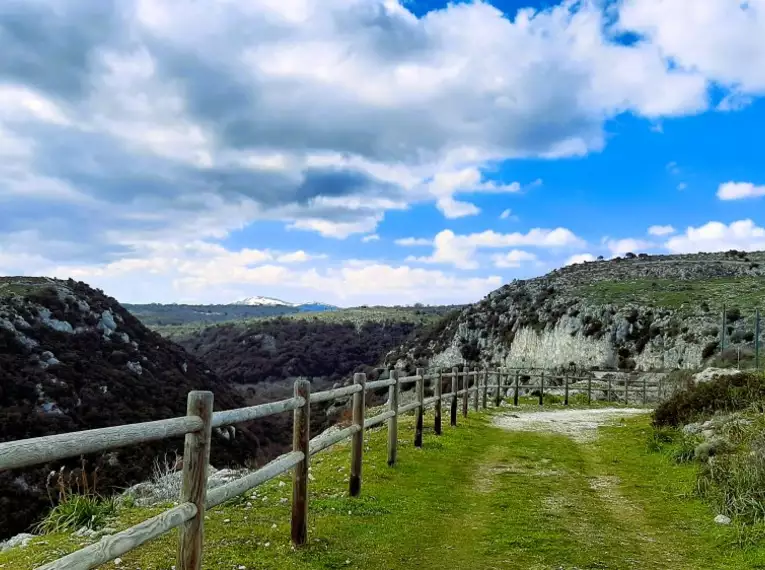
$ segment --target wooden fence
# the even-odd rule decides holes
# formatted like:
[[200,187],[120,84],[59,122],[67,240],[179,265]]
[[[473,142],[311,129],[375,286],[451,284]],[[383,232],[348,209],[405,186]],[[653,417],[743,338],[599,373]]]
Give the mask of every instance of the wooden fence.
[[[389,378],[367,382],[365,374],[355,374],[353,385],[311,394],[309,381],[296,380],[292,399],[213,413],[213,392],[193,391],[188,395],[186,416],[177,418],[0,443],[0,471],[30,466],[146,442],[185,435],[181,497],[178,505],[132,527],[42,566],[36,570],[87,570],[114,559],[176,527],[180,527],[176,570],[200,570],[202,559],[205,511],[293,469],[291,540],[297,547],[307,543],[308,483],[308,464],[311,456],[349,437],[352,441],[349,495],[359,496],[362,483],[362,454],[364,430],[388,422],[388,466],[397,462],[398,417],[413,410],[416,414],[414,445],[422,448],[424,410],[435,407],[434,434],[441,435],[443,402],[449,404],[450,424],[456,427],[460,397],[463,416],[467,416],[472,394],[474,410],[487,407],[491,390],[496,406],[511,393],[516,406],[521,393],[537,392],[542,406],[546,389],[564,390],[564,404],[568,406],[571,389],[587,394],[589,402],[599,387],[590,380],[541,373],[536,384],[531,383],[531,376],[502,370],[460,371],[455,367],[452,371],[427,374],[419,368],[413,376],[399,377],[398,371],[390,370]],[[252,473],[208,491],[207,482],[212,428],[250,421],[289,411],[293,411],[293,448]],[[311,439],[309,431],[310,405],[349,396],[353,398],[352,424],[337,431],[327,431]],[[365,393],[388,387],[388,410],[373,417],[365,417]],[[415,400],[405,405],[399,405],[401,387],[415,384]],[[648,384],[641,385],[643,404],[648,400]],[[625,381],[622,394],[629,400],[629,382]],[[451,379],[451,391],[443,393],[444,381]],[[609,383],[608,400],[619,391]],[[425,398],[426,382],[431,385],[433,394]],[[660,395],[662,387],[650,387]]]

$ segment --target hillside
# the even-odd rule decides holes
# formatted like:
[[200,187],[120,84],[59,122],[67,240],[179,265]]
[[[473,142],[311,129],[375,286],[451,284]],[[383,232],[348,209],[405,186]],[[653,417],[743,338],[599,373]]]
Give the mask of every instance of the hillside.
[[273,317],[286,314],[299,312],[300,308],[286,305],[255,305],[237,304],[215,305],[163,304],[154,303],[144,304],[130,304],[124,303],[124,307],[148,326],[175,326],[194,323],[203,323],[208,324],[260,317]]
[[737,359],[740,351],[745,364],[750,363],[754,344],[754,311],[756,307],[765,308],[765,252],[748,253],[731,251],[726,253],[656,256],[641,255],[567,266],[539,278],[513,281],[443,321],[438,328],[403,347],[388,359],[401,365],[450,366],[467,361],[474,363],[495,363],[510,367],[568,367],[636,369],[692,368],[720,352],[723,303],[727,306],[725,333],[726,359]]
[[[0,281],[0,439],[4,441],[185,415],[187,392],[198,388],[215,392],[215,409],[240,407],[246,403],[232,385],[221,380],[206,364],[146,327],[115,300],[81,282],[37,278],[3,277]],[[37,468],[0,473],[0,538],[25,530],[51,505],[46,489],[46,475],[61,466],[78,467],[78,459]],[[260,461],[282,451],[291,439],[288,417],[238,427],[234,438],[230,432],[217,432],[211,464],[220,466],[241,465],[250,460]],[[98,489],[103,492],[146,479],[152,470],[154,459],[183,448],[179,440],[127,448],[87,460],[87,469],[92,472],[98,466]]]

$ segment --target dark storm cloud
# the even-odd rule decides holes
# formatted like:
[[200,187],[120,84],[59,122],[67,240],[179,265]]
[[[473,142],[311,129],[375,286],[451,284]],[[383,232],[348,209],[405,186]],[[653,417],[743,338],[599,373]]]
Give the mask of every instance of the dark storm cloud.
[[74,99],[81,98],[87,93],[94,64],[94,53],[104,43],[114,41],[121,36],[123,29],[121,16],[115,0],[101,0],[74,2],[31,0],[1,0],[0,5],[0,78],[5,78],[34,87],[56,98]]

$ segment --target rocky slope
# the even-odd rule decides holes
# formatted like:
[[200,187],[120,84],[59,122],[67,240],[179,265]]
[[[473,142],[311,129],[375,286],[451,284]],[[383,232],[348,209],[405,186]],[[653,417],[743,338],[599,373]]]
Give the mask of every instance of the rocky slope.
[[[149,329],[113,299],[81,282],[31,278],[0,278],[0,441],[4,441],[185,415],[187,392],[198,388],[214,391],[216,410],[247,405],[237,390],[222,380],[201,361]],[[64,465],[72,470],[80,465],[79,459],[34,468],[0,472],[0,538],[26,530],[50,505],[46,487],[46,475]],[[289,418],[237,426],[236,431],[216,431],[211,461],[214,466],[237,466],[249,460],[262,460],[281,450],[290,439]],[[154,459],[183,449],[180,439],[126,448],[87,458],[87,471],[98,469],[98,491],[105,492],[146,479],[151,474]]]
[[719,354],[722,328],[722,306],[726,304],[725,335],[726,357],[750,359],[754,342],[754,307],[765,308],[765,252],[748,253],[731,251],[726,253],[661,256],[636,255],[569,266],[535,279],[513,281],[443,321],[440,325],[388,356],[387,363],[402,366],[452,366],[466,362],[524,368],[559,368],[645,370],[695,367]]

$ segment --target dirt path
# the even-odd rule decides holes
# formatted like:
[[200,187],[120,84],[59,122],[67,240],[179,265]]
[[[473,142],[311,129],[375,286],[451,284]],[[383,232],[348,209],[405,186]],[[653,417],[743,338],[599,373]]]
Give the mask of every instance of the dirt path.
[[493,423],[498,427],[514,431],[548,432],[566,435],[579,442],[586,442],[594,440],[597,436],[597,427],[604,425],[612,424],[624,417],[649,413],[650,410],[635,408],[602,408],[598,409],[580,409],[534,412],[525,412],[509,413],[496,416]]

